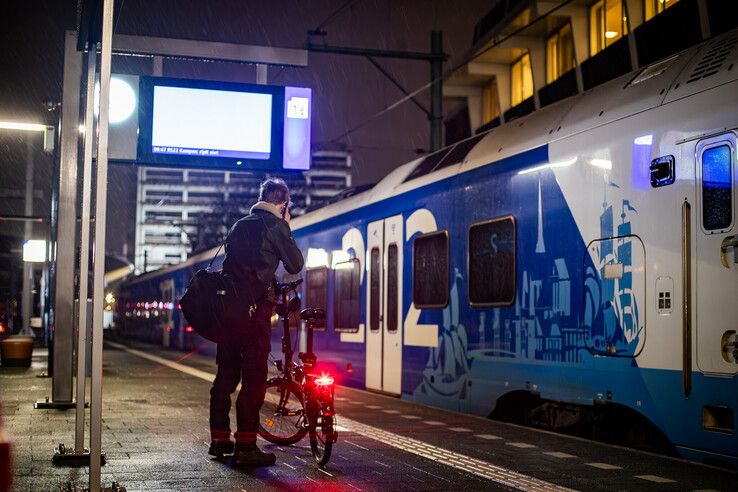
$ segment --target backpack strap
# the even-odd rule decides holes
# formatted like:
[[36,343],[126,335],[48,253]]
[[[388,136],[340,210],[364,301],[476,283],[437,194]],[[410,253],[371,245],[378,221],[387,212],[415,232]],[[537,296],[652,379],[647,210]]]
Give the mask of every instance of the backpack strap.
[[211,269],[213,263],[220,251],[223,247],[226,241],[225,238],[224,240],[221,244],[213,257],[208,265],[205,270],[208,271],[210,271],[210,267]]

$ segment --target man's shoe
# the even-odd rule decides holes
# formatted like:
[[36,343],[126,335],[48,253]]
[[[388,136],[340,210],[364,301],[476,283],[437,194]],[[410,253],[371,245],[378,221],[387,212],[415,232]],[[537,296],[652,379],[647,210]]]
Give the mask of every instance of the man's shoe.
[[235,453],[232,460],[232,463],[237,466],[252,466],[256,467],[263,466],[273,466],[276,462],[276,457],[274,453],[265,453],[258,449],[253,449],[251,450],[240,450]]
[[208,454],[220,458],[228,454],[233,454],[234,452],[235,445],[233,441],[211,441],[209,449]]

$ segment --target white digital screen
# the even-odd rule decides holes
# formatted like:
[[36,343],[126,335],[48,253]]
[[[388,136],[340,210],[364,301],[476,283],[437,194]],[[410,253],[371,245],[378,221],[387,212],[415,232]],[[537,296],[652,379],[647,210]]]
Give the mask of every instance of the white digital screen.
[[272,95],[268,94],[167,86],[154,86],[151,151],[156,154],[235,158],[268,160],[271,156],[272,130]]

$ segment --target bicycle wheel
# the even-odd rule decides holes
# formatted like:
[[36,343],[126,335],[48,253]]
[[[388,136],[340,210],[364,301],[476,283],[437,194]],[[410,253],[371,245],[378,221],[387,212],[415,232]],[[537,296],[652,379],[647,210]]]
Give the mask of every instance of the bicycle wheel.
[[315,425],[310,426],[309,438],[312,452],[318,465],[322,467],[326,465],[330,458],[335,437],[334,422],[332,416],[324,416],[318,418],[319,422]]
[[260,413],[259,435],[268,441],[277,444],[287,445],[296,443],[304,437],[307,431],[304,425],[304,412],[303,403],[299,387],[296,383],[274,382],[268,382],[264,403],[261,408]]

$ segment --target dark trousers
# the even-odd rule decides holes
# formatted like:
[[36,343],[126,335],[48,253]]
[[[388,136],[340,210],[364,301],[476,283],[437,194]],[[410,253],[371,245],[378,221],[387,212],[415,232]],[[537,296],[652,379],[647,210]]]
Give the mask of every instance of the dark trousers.
[[233,337],[217,345],[217,373],[210,392],[210,420],[211,436],[213,441],[224,441],[230,439],[230,423],[229,414],[231,406],[231,396],[240,381],[242,385],[236,401],[237,427],[235,437],[237,449],[252,449],[256,447],[256,439],[259,422],[259,412],[265,398],[268,358],[271,347],[271,327],[269,319],[271,312],[271,306],[261,306],[254,320],[244,323],[239,323]]

